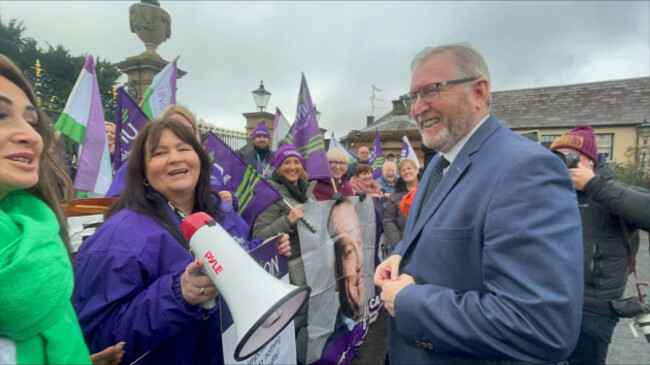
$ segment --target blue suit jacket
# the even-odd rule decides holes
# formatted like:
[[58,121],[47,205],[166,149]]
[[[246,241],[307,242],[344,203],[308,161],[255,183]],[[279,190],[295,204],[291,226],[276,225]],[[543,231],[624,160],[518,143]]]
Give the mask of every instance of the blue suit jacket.
[[[418,189],[405,227],[403,239],[393,252],[402,256],[399,272],[413,275],[416,284],[405,287],[395,298],[395,317],[390,319],[389,352],[391,364],[408,363],[498,363],[503,361],[554,362],[566,359],[575,345],[579,333],[583,292],[582,233],[575,191],[566,167],[548,150],[508,130],[491,115],[469,140],[452,163],[427,205],[421,207],[426,188]],[[430,165],[422,179],[422,187],[427,185],[431,172]]]

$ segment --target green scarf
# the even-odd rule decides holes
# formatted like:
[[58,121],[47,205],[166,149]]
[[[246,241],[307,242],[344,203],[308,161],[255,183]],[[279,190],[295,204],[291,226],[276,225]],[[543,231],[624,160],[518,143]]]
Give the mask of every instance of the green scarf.
[[0,335],[8,337],[15,343],[17,364],[90,364],[89,354],[75,313],[70,300],[74,284],[70,261],[65,247],[59,235],[59,225],[54,214],[45,203],[24,190],[10,193],[0,200],[0,323]]

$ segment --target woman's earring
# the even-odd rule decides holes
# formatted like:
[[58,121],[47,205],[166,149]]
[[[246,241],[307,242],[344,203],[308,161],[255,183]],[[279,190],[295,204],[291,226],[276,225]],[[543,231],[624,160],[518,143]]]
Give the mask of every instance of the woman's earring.
[[149,182],[146,177],[145,177],[143,181],[143,183],[146,187],[150,187],[151,186]]

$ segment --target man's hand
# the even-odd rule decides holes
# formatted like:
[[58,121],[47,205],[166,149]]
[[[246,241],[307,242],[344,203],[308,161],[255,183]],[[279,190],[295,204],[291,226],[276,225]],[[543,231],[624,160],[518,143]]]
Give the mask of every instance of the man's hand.
[[574,184],[575,190],[582,191],[587,183],[595,176],[593,169],[586,167],[580,162],[576,168],[569,169],[570,174]]
[[394,305],[395,299],[399,292],[405,287],[412,284],[415,284],[413,277],[407,274],[403,274],[396,280],[392,281],[388,281],[382,286],[382,290],[380,298],[384,301],[385,307],[388,311],[391,316],[394,317]]
[[393,280],[397,280],[399,274],[398,270],[400,261],[401,261],[401,256],[397,255],[392,255],[380,264],[376,269],[374,277],[374,282],[376,286],[381,287],[387,282]]

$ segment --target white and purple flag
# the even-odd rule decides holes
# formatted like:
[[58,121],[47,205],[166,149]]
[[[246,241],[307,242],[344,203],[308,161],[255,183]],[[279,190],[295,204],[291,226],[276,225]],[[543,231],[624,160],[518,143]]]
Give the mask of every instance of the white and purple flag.
[[329,149],[336,148],[334,147],[339,147],[341,148],[347,153],[348,157],[348,164],[352,164],[358,160],[358,156],[351,151],[344,145],[334,136],[334,132],[332,132],[330,142]]
[[63,112],[54,127],[80,145],[79,160],[74,185],[75,189],[94,193],[102,195],[106,193],[112,181],[112,174],[110,156],[105,127],[105,123],[93,58],[89,55],[68,99]]
[[177,61],[180,56],[177,56],[173,61],[168,63],[159,73],[154,76],[151,86],[149,86],[145,92],[141,103],[142,109],[150,120],[151,119],[158,117],[169,105],[176,104],[175,96],[176,92],[177,66]]
[[401,159],[410,159],[414,161],[418,170],[421,166],[419,160],[414,150],[407,137],[408,136],[403,136],[403,143],[401,155]]
[[304,168],[308,175],[310,180],[314,180],[324,178],[332,178],[331,170],[329,164],[326,154],[324,143],[316,118],[315,110],[312,101],[304,74],[303,73],[299,94],[295,121],[285,139],[294,145],[302,155],[304,162]]
[[273,139],[271,147],[272,150],[276,150],[280,141],[282,141],[287,135],[289,131],[291,126],[280,110],[280,109],[276,107],[275,119],[274,124],[274,130]]
[[369,165],[371,165],[373,172],[373,179],[379,179],[382,175],[382,168],[384,163],[384,159],[382,151],[381,144],[378,133],[378,129],[376,129],[376,133],[375,137],[374,146],[369,158]]

